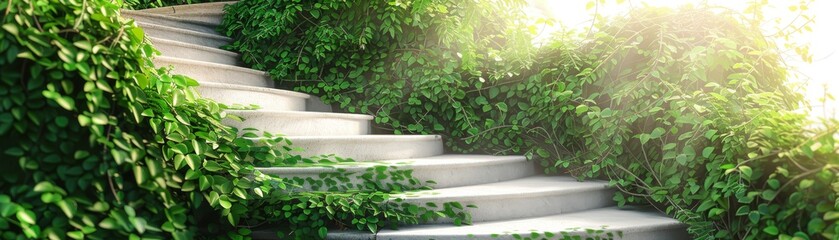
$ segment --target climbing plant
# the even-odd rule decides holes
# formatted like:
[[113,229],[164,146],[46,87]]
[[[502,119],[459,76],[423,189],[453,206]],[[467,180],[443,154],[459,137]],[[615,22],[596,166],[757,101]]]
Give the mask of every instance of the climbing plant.
[[[236,40],[228,48],[243,53],[243,62],[267,72],[283,86],[317,95],[347,111],[376,115],[377,130],[399,134],[441,134],[452,151],[525,155],[539,162],[547,174],[566,173],[583,178],[606,178],[620,190],[613,198],[620,204],[650,204],[690,225],[689,231],[699,239],[835,238],[837,230],[837,125],[837,121],[812,122],[799,109],[804,103],[799,88],[788,80],[789,73],[778,45],[807,27],[813,17],[802,13],[810,3],[806,0],[791,7],[803,20],[778,29],[776,34],[766,34],[759,28],[765,20],[762,0],[751,4],[744,14],[708,5],[672,9],[645,7],[616,18],[599,17],[586,32],[560,32],[541,49],[530,43],[537,28],[523,24],[520,1],[386,1],[370,2],[270,0],[266,1],[244,0],[228,7],[223,29]],[[795,51],[808,60],[807,47],[795,47]],[[588,5],[593,7],[606,1],[597,0]]]
[[[456,209],[431,209],[392,200],[389,193],[396,189],[404,191],[420,187],[409,173],[384,171],[399,181],[385,188],[377,185],[361,185],[351,191],[301,193],[293,181],[259,173],[254,166],[285,166],[316,161],[288,154],[290,142],[282,137],[250,130],[241,132],[221,124],[226,106],[201,98],[194,89],[199,83],[189,77],[169,74],[167,69],[156,69],[150,60],[158,53],[146,40],[142,29],[119,17],[120,6],[110,1],[42,1],[17,0],[0,2],[2,25],[0,33],[0,129],[0,239],[32,238],[115,239],[166,238],[181,239],[204,238],[247,238],[258,225],[276,224],[290,228],[272,228],[283,238],[324,238],[328,226],[370,230],[439,217],[448,217],[468,221],[468,216]],[[327,158],[318,160],[322,165],[338,159]],[[343,178],[356,177],[345,173]]]

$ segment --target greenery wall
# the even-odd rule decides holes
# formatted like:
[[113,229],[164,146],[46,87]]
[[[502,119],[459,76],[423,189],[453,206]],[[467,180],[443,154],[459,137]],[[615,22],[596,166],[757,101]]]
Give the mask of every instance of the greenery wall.
[[[837,200],[837,121],[811,122],[798,107],[804,105],[800,91],[787,80],[789,73],[780,55],[777,38],[768,39],[758,27],[764,22],[761,3],[752,3],[747,15],[705,5],[676,10],[644,7],[618,18],[598,20],[586,33],[561,32],[542,49],[530,44],[537,28],[521,22],[523,1],[343,1],[245,0],[227,8],[224,31],[237,40],[228,48],[242,53],[245,64],[270,73],[282,86],[317,95],[345,110],[375,115],[378,129],[399,134],[442,134],[452,151],[500,154],[523,154],[540,163],[548,174],[567,173],[583,178],[606,178],[621,191],[613,198],[620,204],[650,204],[690,225],[690,232],[700,239],[836,239],[839,204]],[[782,30],[780,38],[793,36],[794,31]]]
[[[463,206],[453,203],[431,209],[388,200],[391,192],[422,187],[409,173],[374,166],[360,175],[338,174],[317,179],[282,179],[264,175],[254,170],[254,166],[289,166],[300,164],[330,165],[341,159],[328,158],[306,159],[288,154],[289,142],[281,137],[250,131],[240,137],[236,130],[221,124],[226,106],[199,97],[193,88],[199,83],[187,77],[169,74],[167,69],[156,69],[150,61],[158,53],[145,39],[144,31],[119,15],[120,6],[109,1],[95,0],[81,1],[59,0],[53,1],[16,0],[0,2],[2,25],[0,34],[0,169],[0,239],[42,238],[59,239],[138,239],[142,238],[175,239],[211,238],[234,239],[249,238],[252,230],[261,226],[270,227],[282,238],[324,238],[328,227],[374,231],[401,223],[415,223],[443,216],[468,224],[468,215],[462,213]],[[319,187],[323,191],[301,192],[298,188],[303,182]],[[356,186],[342,184],[351,178],[360,178],[363,184]],[[381,178],[395,180],[390,185],[377,182]],[[241,137],[265,137],[258,142]]]

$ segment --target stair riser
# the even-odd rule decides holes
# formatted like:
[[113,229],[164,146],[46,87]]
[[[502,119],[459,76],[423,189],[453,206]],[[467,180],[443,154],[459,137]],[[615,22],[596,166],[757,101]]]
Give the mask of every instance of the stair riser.
[[159,14],[198,21],[217,26],[220,24],[223,14],[223,9],[225,5],[232,4],[236,2],[218,2],[216,3],[212,3],[196,4],[167,7],[142,10],[142,12]]
[[230,43],[231,39],[218,35],[214,35],[192,31],[186,31],[176,28],[169,28],[164,26],[148,24],[149,23],[138,22],[138,25],[143,28],[147,36],[165,39],[214,48],[219,48]]
[[[417,199],[406,198],[405,201],[417,204],[423,206],[428,202],[433,202],[440,206],[446,202],[459,202],[465,206],[471,204],[477,206],[477,208],[465,208],[471,214],[473,222],[480,222],[535,217],[582,211],[611,206],[615,204],[611,197],[614,195],[614,190],[604,188],[599,190],[590,190],[582,192],[558,192],[551,195],[543,195],[535,196],[521,195],[508,198],[474,198],[470,199],[460,198],[428,199],[421,198]],[[451,223],[452,219],[440,218],[432,223]]]
[[171,16],[175,17],[203,23],[212,26],[220,26],[223,18],[223,13],[180,13],[178,14],[168,14]]
[[357,140],[349,141],[336,141],[324,139],[296,139],[293,137],[289,137],[295,148],[302,148],[303,151],[293,151],[294,154],[299,154],[304,157],[311,157],[332,154],[345,158],[350,158],[356,161],[371,161],[382,160],[405,159],[435,156],[444,153],[442,141],[439,137],[431,141],[426,140],[418,141],[393,141],[389,142]]
[[261,109],[283,111],[306,111],[306,100],[307,99],[264,92],[245,91],[236,89],[220,88],[202,85],[197,88],[197,90],[202,96],[227,105],[241,105],[248,106],[253,104],[261,107]]
[[217,33],[216,28],[219,24],[210,24],[202,22],[191,21],[188,19],[177,18],[171,17],[166,17],[156,16],[144,13],[131,11],[124,11],[120,14],[124,17],[127,17],[133,19],[138,22],[142,22],[155,24],[169,27],[185,29],[206,33],[215,34]]
[[330,117],[314,117],[289,115],[271,114],[262,114],[256,111],[250,113],[239,112],[236,114],[245,119],[244,121],[239,121],[231,119],[224,119],[223,124],[241,129],[248,128],[254,128],[271,133],[287,136],[336,136],[359,135],[369,134],[370,130],[370,121],[363,119],[353,119]]
[[[502,240],[506,240],[523,239],[520,237],[530,237],[530,232],[519,232],[520,238],[516,238],[510,234],[499,232],[497,236],[491,235],[473,234],[466,237],[468,231],[461,235],[436,235],[431,238],[427,235],[421,236],[395,236],[379,235],[374,237],[364,233],[348,233],[339,232],[327,236],[327,239],[344,240],[369,239],[384,240],[426,240],[430,239],[441,240],[483,239]],[[623,231],[623,237],[619,237],[617,233],[614,234],[614,239],[619,240],[673,240],[692,239],[683,226],[678,228],[663,228],[641,229],[628,229]],[[569,236],[574,237],[578,236],[582,238],[572,238],[575,239],[602,239],[603,235],[590,235],[583,230],[577,231],[569,231],[564,231]],[[548,239],[564,239],[562,234],[558,232],[554,232],[555,236]],[[544,232],[539,232],[540,237],[534,239],[541,239],[545,237]],[[266,237],[269,235],[263,233],[266,238],[254,238],[257,239],[275,239]],[[610,232],[607,227],[605,231]]]
[[206,49],[197,45],[189,46],[166,40],[155,39],[151,39],[151,41],[157,50],[161,52],[163,56],[174,57],[221,64],[237,66],[241,66],[239,59],[239,55],[234,53],[213,49]]
[[473,166],[453,168],[435,169],[428,169],[422,168],[413,170],[413,176],[423,181],[434,181],[437,183],[430,186],[437,189],[481,184],[505,181],[515,179],[531,176],[535,174],[535,168],[532,162],[525,161],[523,162],[513,162],[502,164],[483,166]]
[[[445,188],[474,185],[504,181],[535,175],[535,169],[532,162],[520,161],[518,162],[508,162],[501,164],[478,166],[450,167],[445,165],[430,167],[413,168],[412,166],[398,166],[394,170],[401,170],[412,169],[412,175],[418,179],[423,183],[427,181],[433,181],[438,184],[425,184],[434,188]],[[260,169],[263,173],[280,176],[289,179],[303,179],[322,180],[319,173],[296,173],[292,170],[288,169],[274,168],[272,169]],[[353,175],[348,176],[353,189],[360,189],[359,185],[364,184],[364,180],[357,178],[366,172],[365,169],[354,168],[348,169],[346,173]],[[320,189],[314,189],[308,181],[304,182],[303,189],[308,191],[313,190],[327,190],[326,188]],[[376,181],[385,186],[394,182],[390,179]],[[322,172],[329,173],[338,173],[333,169],[326,169]],[[388,171],[393,171],[390,167]]]
[[199,81],[221,83],[234,84],[258,87],[273,87],[273,82],[268,76],[263,73],[260,74],[253,71],[237,71],[225,68],[221,66],[207,65],[197,65],[193,63],[158,57],[154,61],[155,65],[159,67],[164,66],[174,66],[172,73],[176,74],[187,75]]

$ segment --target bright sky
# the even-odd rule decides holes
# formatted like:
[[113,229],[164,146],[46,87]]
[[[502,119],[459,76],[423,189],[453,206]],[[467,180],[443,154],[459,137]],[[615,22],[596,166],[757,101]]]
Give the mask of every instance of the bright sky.
[[[820,101],[826,90],[839,98],[839,77],[836,73],[839,69],[839,28],[834,27],[839,21],[839,1],[831,0],[816,0],[810,6],[811,14],[815,16],[815,22],[812,26],[813,32],[800,35],[802,42],[810,42],[810,51],[813,55],[813,63],[809,64],[796,59],[788,59],[787,62],[796,67],[800,74],[792,77],[797,81],[807,83],[806,95],[814,107],[811,114],[815,117],[826,117],[839,118],[839,100],[831,100],[823,106]],[[545,16],[555,19],[568,28],[587,29],[591,23],[593,10],[585,11],[588,0],[529,0],[529,7],[526,12],[531,16]],[[684,4],[706,2],[712,5],[719,5],[734,9],[743,9],[747,1],[733,0],[627,0],[622,4],[616,4],[614,0],[607,0],[607,4],[599,7],[599,14],[610,15],[625,13],[632,5],[637,7],[646,4],[656,6],[678,7]],[[780,17],[787,22],[796,16],[787,8],[791,5],[797,5],[800,1],[790,0],[770,0],[766,15],[767,19]]]

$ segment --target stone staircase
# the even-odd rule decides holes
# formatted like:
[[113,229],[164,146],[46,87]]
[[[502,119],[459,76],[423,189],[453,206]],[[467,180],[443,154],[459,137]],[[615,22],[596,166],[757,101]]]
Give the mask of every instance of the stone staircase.
[[[149,39],[163,55],[154,60],[158,66],[172,65],[174,73],[187,75],[201,82],[198,91],[203,96],[225,104],[260,105],[260,110],[239,110],[230,112],[246,120],[225,122],[237,128],[254,128],[288,136],[295,146],[305,150],[301,155],[310,156],[330,154],[362,161],[374,161],[394,166],[398,169],[413,169],[413,175],[423,181],[432,180],[436,182],[435,190],[404,195],[405,201],[423,204],[430,202],[442,203],[456,201],[465,205],[474,204],[478,208],[466,208],[473,217],[473,225],[457,227],[447,223],[451,219],[442,219],[434,223],[415,226],[405,226],[398,230],[383,230],[376,234],[357,232],[330,232],[329,239],[441,239],[490,238],[510,239],[520,237],[562,239],[563,234],[594,236],[586,230],[603,230],[614,233],[615,239],[689,239],[684,225],[655,211],[647,209],[617,208],[611,199],[614,191],[601,181],[579,182],[568,176],[541,176],[534,165],[521,156],[497,156],[445,154],[441,136],[395,135],[371,135],[371,116],[355,114],[334,113],[316,97],[286,90],[274,89],[273,81],[263,72],[242,67],[238,54],[218,49],[232,40],[215,32],[223,14],[222,7],[230,2],[197,4],[133,11],[123,11],[123,16],[134,19],[145,31]],[[315,178],[321,173],[338,171],[334,168],[316,167],[277,167],[259,169],[265,173],[288,177]],[[347,172],[364,172],[367,166],[348,166],[340,167]]]

